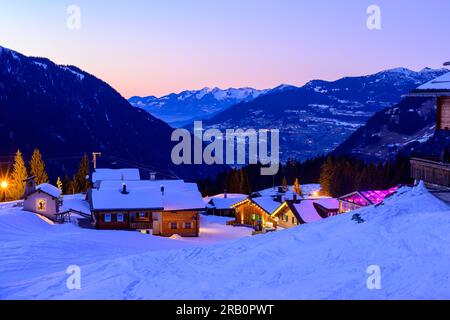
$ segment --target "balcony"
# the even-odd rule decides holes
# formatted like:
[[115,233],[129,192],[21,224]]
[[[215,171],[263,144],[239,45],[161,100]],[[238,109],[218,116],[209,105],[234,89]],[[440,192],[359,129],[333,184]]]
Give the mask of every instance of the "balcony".
[[417,180],[421,180],[428,184],[436,185],[441,186],[450,187],[450,164],[427,159],[417,158],[411,158],[410,162],[411,164],[411,175],[413,179]]
[[130,223],[130,229],[137,230],[143,230],[152,229],[153,227],[153,223],[149,222],[133,222],[135,223]]

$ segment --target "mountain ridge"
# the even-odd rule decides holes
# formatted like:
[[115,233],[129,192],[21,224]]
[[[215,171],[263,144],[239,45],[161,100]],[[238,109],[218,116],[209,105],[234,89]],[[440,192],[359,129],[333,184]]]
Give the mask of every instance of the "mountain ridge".
[[[244,129],[280,129],[281,159],[285,161],[290,158],[303,160],[332,152],[336,148],[376,113],[400,102],[403,96],[420,85],[448,71],[447,69],[437,69],[425,68],[419,71],[413,71],[406,68],[395,68],[378,72],[370,75],[354,77],[344,77],[335,81],[313,80],[300,87],[285,91],[268,93],[247,102],[243,102],[233,106],[209,119],[204,121],[204,128],[217,128],[221,130],[239,128]],[[185,126],[192,129],[192,124]]]
[[99,150],[104,156],[99,159],[99,164],[104,166],[125,165],[139,166],[147,171],[151,169],[164,174],[192,178],[207,174],[214,169],[201,166],[174,166],[171,160],[171,149],[174,144],[171,140],[172,128],[162,121],[139,109],[133,108],[122,95],[104,81],[74,66],[60,66],[46,58],[28,57],[10,49],[1,47],[0,52],[0,135],[1,144],[0,149],[1,155],[12,155],[20,148],[26,157],[31,154],[34,148],[39,148],[44,155],[54,159],[77,158],[73,160],[55,160],[46,162],[50,175],[72,174],[83,154]]
[[174,127],[181,127],[185,124],[197,120],[207,119],[237,103],[251,100],[270,91],[268,90],[260,90],[248,87],[221,89],[217,87],[211,88],[207,86],[199,90],[185,90],[179,93],[172,93],[159,97],[151,95],[146,97],[134,96],[128,99],[133,106],[144,110]]

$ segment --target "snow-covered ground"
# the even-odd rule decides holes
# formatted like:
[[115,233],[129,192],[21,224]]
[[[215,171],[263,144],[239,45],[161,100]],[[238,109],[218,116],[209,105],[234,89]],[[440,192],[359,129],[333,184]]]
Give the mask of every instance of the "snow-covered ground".
[[[357,212],[366,222],[359,224],[353,221],[351,213],[271,234],[249,237],[247,229],[229,229],[218,217],[209,217],[205,224],[207,230],[200,239],[173,240],[141,235],[136,233],[83,230],[71,225],[49,226],[34,215],[12,209],[0,211],[0,298],[53,299],[315,299],[450,299],[450,207],[430,194],[422,185],[413,189],[403,188],[381,206],[361,209]],[[67,290],[65,268],[73,263],[81,267],[81,290]],[[381,268],[381,290],[367,289],[367,268],[375,264]]]
[[[187,248],[198,248],[220,242],[230,241],[251,235],[252,230],[244,227],[235,228],[230,226],[226,226],[226,222],[229,218],[210,216],[201,216],[200,238],[164,238],[128,231],[103,231],[83,229],[73,224],[57,225],[49,223],[33,213],[23,211],[19,208],[9,208],[0,211],[0,299],[10,298],[18,295],[24,298],[38,298],[33,294],[28,295],[14,289],[19,284],[26,283],[40,277],[66,270],[68,266],[73,265],[83,266],[133,255],[139,255],[151,252],[160,252],[167,255],[171,250],[177,250]],[[76,196],[70,199],[75,209],[81,209],[83,205],[78,202]]]

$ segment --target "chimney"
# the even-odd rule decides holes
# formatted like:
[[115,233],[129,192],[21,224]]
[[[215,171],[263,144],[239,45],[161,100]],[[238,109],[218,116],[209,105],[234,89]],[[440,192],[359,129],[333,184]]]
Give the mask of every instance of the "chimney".
[[127,191],[127,186],[125,182],[123,182],[122,185],[122,191],[121,193],[126,195],[126,194],[130,193]]
[[162,184],[161,186],[161,190],[162,196],[164,196],[165,188]]
[[297,200],[297,195],[294,191],[293,198],[293,200],[296,204]]

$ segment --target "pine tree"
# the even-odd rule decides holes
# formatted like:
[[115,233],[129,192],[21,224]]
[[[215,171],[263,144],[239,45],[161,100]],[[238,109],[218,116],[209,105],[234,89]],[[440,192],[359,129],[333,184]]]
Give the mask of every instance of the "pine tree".
[[79,167],[78,171],[74,177],[72,182],[71,185],[72,193],[79,193],[86,192],[90,187],[90,183],[88,179],[87,178],[89,175],[89,161],[88,157],[85,153],[79,165]]
[[239,172],[239,178],[240,188],[239,193],[244,194],[250,194],[251,192],[251,188],[249,182],[248,176],[245,170],[244,169],[240,169]]
[[25,191],[25,184],[24,180],[27,179],[27,170],[20,150],[18,150],[15,156],[12,174],[11,175],[11,183],[9,189],[9,200],[19,200],[23,195]]
[[42,156],[39,150],[35,149],[32,156],[30,163],[30,167],[31,173],[34,177],[35,175],[35,180],[37,185],[44,183],[48,183],[49,179],[47,174],[45,170],[45,164],[43,160],[42,161]]
[[58,177],[56,183],[57,188],[62,191],[63,191],[63,185],[60,177]]
[[282,184],[281,185],[284,190],[288,190],[288,183],[286,177],[284,176],[282,180]]
[[228,174],[226,180],[226,188],[228,192],[233,193],[239,193],[240,186],[239,175],[238,171],[234,169],[232,169]]
[[66,194],[70,194],[72,193],[71,184],[71,180],[69,176],[69,175],[66,174],[64,179],[63,188],[63,193]]
[[301,186],[298,178],[296,178],[294,183],[293,190],[295,193],[301,196],[303,196],[302,189],[301,191]]
[[333,161],[331,157],[328,157],[327,159],[322,166],[320,171],[320,175],[319,182],[321,186],[321,191],[323,194],[328,196],[331,195],[331,190],[332,178],[331,180],[334,170],[334,165]]

